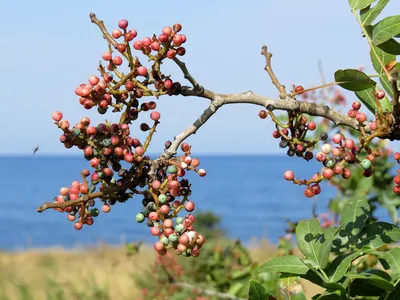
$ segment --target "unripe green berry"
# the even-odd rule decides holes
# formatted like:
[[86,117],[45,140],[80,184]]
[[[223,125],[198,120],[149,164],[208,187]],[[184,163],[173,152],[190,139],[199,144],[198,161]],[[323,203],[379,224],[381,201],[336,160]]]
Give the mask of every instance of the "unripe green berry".
[[369,159],[365,159],[361,161],[361,164],[362,168],[366,170],[371,168],[371,161]]
[[162,242],[166,247],[169,243],[169,239],[167,237],[163,236],[162,238],[161,236],[160,242]]
[[167,197],[165,194],[160,194],[158,197],[159,202],[162,204],[168,203],[167,202],[168,198]]
[[177,169],[176,166],[172,165],[173,166],[169,166],[167,170],[167,172],[171,174],[175,174],[177,173]]
[[173,233],[174,234],[170,234],[168,238],[171,242],[176,242],[178,239],[177,235]]
[[177,232],[181,232],[184,228],[183,224],[179,224],[175,226],[175,231]]
[[185,218],[179,217],[177,217],[176,220],[176,224],[182,224],[184,219]]
[[333,168],[335,165],[335,161],[334,160],[330,160],[326,163],[326,167],[329,168]]
[[145,217],[143,213],[138,213],[136,216],[136,220],[138,223],[142,223],[145,219]]

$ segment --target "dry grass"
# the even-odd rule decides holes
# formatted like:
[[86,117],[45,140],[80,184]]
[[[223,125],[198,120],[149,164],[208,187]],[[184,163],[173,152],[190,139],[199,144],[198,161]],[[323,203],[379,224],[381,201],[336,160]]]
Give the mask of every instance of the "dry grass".
[[[57,300],[92,299],[109,300],[137,299],[140,293],[133,277],[148,269],[155,256],[154,251],[149,247],[143,246],[138,254],[127,257],[125,247],[112,247],[103,245],[92,249],[88,248],[84,249],[68,250],[57,248],[30,250],[22,252],[0,252],[0,300],[51,299]],[[265,241],[261,241],[250,245],[250,252],[255,261],[262,263],[274,256],[277,251],[273,245]],[[309,300],[316,291],[315,286],[307,283],[303,286]]]

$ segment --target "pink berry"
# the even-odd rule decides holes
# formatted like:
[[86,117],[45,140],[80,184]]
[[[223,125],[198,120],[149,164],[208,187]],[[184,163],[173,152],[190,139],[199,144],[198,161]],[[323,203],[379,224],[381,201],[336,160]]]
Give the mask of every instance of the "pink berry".
[[154,121],[158,121],[160,118],[160,113],[158,111],[154,111],[150,114],[150,118]]
[[311,131],[312,131],[316,129],[316,124],[314,122],[310,122],[307,124],[307,128]]
[[148,217],[150,219],[148,220],[155,221],[159,218],[159,216],[157,212],[156,212],[151,212]]
[[361,106],[361,103],[358,101],[356,101],[352,103],[352,106],[354,110],[359,110]]
[[292,181],[294,178],[294,172],[289,170],[284,173],[284,178],[289,181]]
[[191,161],[191,166],[193,166],[195,168],[200,165],[200,161],[196,158],[193,158]]
[[154,248],[156,251],[160,251],[164,249],[164,246],[162,242],[157,242],[154,244]]
[[327,168],[323,170],[323,176],[325,179],[329,179],[334,175],[334,171],[331,169]]
[[154,180],[152,183],[152,188],[156,190],[158,190],[161,186],[161,182],[158,180]]
[[382,99],[385,97],[385,92],[383,90],[379,90],[377,93],[377,98],[381,100]]
[[176,54],[176,53],[173,49],[169,49],[171,50],[168,50],[167,55],[167,57],[171,59],[175,58]]
[[57,111],[52,114],[52,119],[57,122],[61,120],[63,118],[63,114],[61,112]]
[[164,34],[168,36],[172,33],[172,28],[168,26],[167,26],[165,27],[164,27],[162,31],[163,33]]
[[83,226],[82,222],[77,222],[74,224],[74,228],[77,230],[81,230]]
[[141,50],[143,47],[144,46],[142,41],[135,41],[133,45],[134,49],[137,50]]
[[116,30],[113,30],[112,35],[115,39],[117,39],[121,37],[122,36],[122,32],[118,29],[114,29]]
[[179,243],[183,245],[188,245],[190,241],[189,236],[186,234],[182,234],[184,235],[181,235],[179,239]]
[[321,162],[325,161],[326,157],[326,154],[322,152],[318,152],[316,155],[316,157],[317,161]]
[[161,213],[166,215],[167,214],[170,212],[170,206],[168,205],[163,205],[160,207],[160,211]]
[[121,57],[119,56],[115,56],[112,60],[114,64],[118,66],[122,64],[123,61]]
[[357,113],[356,118],[358,122],[363,123],[365,120],[366,122],[366,115],[363,113]]
[[373,132],[374,131],[377,129],[377,123],[374,121],[370,123],[370,128]]
[[354,146],[354,141],[351,139],[346,139],[345,143],[344,144],[345,148],[350,149],[352,149]]
[[150,46],[152,50],[157,51],[159,51],[160,50],[160,46],[159,42],[152,42]]
[[102,207],[102,211],[105,213],[107,213],[111,211],[111,209],[110,205],[106,204],[105,203]]
[[184,208],[185,206],[186,211],[190,212],[194,210],[194,202],[190,201],[188,201],[187,203],[186,201]]
[[334,138],[332,139],[335,144],[339,144],[342,140],[343,136],[340,134],[336,134],[332,137]]
[[118,22],[118,26],[122,29],[126,29],[128,26],[128,21],[126,19],[122,19]]
[[396,160],[400,160],[400,152],[396,152],[395,154],[394,152],[394,159]]
[[90,76],[89,79],[89,83],[94,86],[98,84],[100,80],[98,77],[93,75],[94,76]]
[[206,171],[203,169],[199,169],[198,172],[197,172],[200,177],[202,177],[206,176]]
[[142,156],[145,152],[145,149],[143,147],[139,146],[140,147],[136,147],[135,150],[135,154],[140,155],[138,156]]
[[140,66],[137,70],[138,75],[142,76],[146,76],[147,74],[147,70],[144,66]]
[[357,111],[355,110],[349,110],[348,115],[350,118],[355,118],[357,114]]
[[158,38],[160,42],[164,43],[168,41],[169,36],[165,34],[162,34],[158,36]]
[[112,54],[109,52],[105,52],[102,54],[102,58],[106,61],[111,61],[112,57]]
[[142,42],[143,42],[144,46],[148,47],[149,46],[151,45],[152,41],[149,37],[145,37]]
[[166,81],[165,79],[164,86],[166,89],[170,89],[172,86],[172,81],[169,79],[167,79]]
[[157,236],[160,232],[160,228],[156,226],[153,226],[150,230],[150,231],[152,235]]

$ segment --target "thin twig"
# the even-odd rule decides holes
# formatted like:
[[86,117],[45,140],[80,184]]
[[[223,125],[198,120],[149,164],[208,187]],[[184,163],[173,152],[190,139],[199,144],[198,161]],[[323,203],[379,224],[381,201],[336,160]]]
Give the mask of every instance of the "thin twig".
[[285,99],[287,95],[285,88],[278,80],[272,69],[271,63],[272,53],[268,52],[267,50],[267,46],[264,45],[262,48],[261,53],[266,59],[266,64],[265,69],[270,77],[274,85],[275,85],[279,92],[279,95],[281,99]]

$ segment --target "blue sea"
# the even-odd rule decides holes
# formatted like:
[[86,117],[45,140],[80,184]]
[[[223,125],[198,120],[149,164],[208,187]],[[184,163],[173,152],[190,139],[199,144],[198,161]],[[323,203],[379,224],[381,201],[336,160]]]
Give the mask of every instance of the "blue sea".
[[[141,197],[132,198],[125,203],[117,203],[109,214],[100,214],[95,220],[95,225],[76,231],[73,227],[73,223],[67,220],[67,215],[53,210],[37,213],[36,208],[46,201],[51,201],[58,194],[60,187],[68,186],[75,180],[80,180],[80,172],[82,168],[90,168],[87,161],[82,157],[60,156],[46,156],[38,154],[29,156],[0,156],[1,173],[0,178],[0,250],[20,250],[31,248],[58,246],[70,248],[78,246],[95,246],[102,242],[116,245],[126,242],[143,240],[150,243],[155,241],[145,223],[137,224],[134,217],[141,209]],[[311,217],[313,201],[303,195],[304,188],[283,180],[283,173],[290,168],[301,178],[308,178],[320,169],[320,164],[314,161],[307,162],[296,157],[290,158],[286,156],[254,156],[210,155],[199,157],[202,168],[206,169],[208,175],[202,178],[190,171],[188,177],[192,184],[192,194],[191,199],[195,202],[196,210],[211,210],[222,218],[221,226],[231,238],[239,238],[247,244],[252,238],[268,239],[275,243],[285,232],[287,218],[294,221]],[[329,199],[337,193],[333,187],[323,185],[323,192],[318,196],[317,213],[326,212]],[[385,211],[380,211],[378,215],[385,220],[389,219]]]

